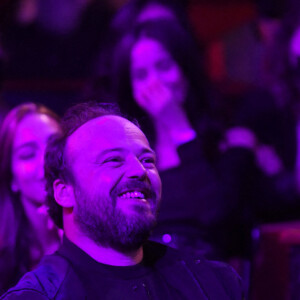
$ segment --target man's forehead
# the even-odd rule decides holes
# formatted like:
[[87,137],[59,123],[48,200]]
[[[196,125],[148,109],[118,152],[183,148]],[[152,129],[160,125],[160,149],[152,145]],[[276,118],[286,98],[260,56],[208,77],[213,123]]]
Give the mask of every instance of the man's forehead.
[[[91,120],[87,122],[77,129],[68,139],[67,144],[67,148],[75,150],[79,148],[81,149],[88,145],[92,143],[100,140],[108,142],[112,144],[122,144],[124,141],[137,138],[141,140],[148,146],[148,142],[145,136],[141,130],[134,124],[128,120],[122,117],[113,115],[106,115]],[[101,146],[105,147],[106,143]]]

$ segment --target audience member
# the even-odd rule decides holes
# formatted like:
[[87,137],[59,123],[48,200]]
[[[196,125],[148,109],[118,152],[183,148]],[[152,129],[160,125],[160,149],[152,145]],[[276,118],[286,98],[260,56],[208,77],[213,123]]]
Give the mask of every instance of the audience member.
[[[289,155],[288,166],[285,162],[286,169],[293,175],[296,170],[296,177],[298,177],[299,161],[300,161],[299,157],[299,114],[300,116],[299,103],[300,92],[299,85],[299,66],[298,62],[300,54],[299,47],[300,37],[299,32],[300,24],[299,22],[300,8],[298,1],[288,1],[288,4],[284,14],[273,44],[274,46],[269,51],[269,78],[268,87],[272,93],[283,116],[288,109],[291,113],[288,118],[286,118],[285,124],[289,124],[290,130],[286,134],[289,140],[286,141],[285,157]],[[290,176],[291,180],[295,180],[295,176]]]
[[45,253],[50,253],[57,249],[60,242],[59,232],[54,224],[48,216],[45,205],[46,200],[44,170],[44,154],[47,141],[52,134],[59,132],[60,128],[58,117],[51,111],[43,106],[31,103],[27,103],[16,107],[7,114],[0,130],[0,143],[1,147],[0,158],[0,271],[0,292],[2,293],[17,282],[24,273],[34,268]]
[[108,97],[112,97],[111,75],[112,57],[113,50],[120,39],[124,34],[133,28],[137,24],[149,20],[172,20],[182,25],[188,32],[192,32],[186,12],[186,2],[179,0],[131,0],[124,5],[119,10],[112,19],[110,25],[106,39],[106,41],[103,45],[100,52],[99,59],[95,72],[96,74],[96,79],[92,81],[92,86],[88,86],[87,91],[88,95],[90,93],[103,96],[107,99]]
[[81,104],[68,110],[62,122],[63,132],[51,141],[48,146],[45,159],[45,166],[47,182],[48,200],[51,215],[57,224],[64,229],[65,235],[62,246],[56,253],[45,258],[37,269],[25,275],[22,280],[1,299],[47,299],[51,298],[74,299],[206,299],[242,299],[242,293],[238,279],[233,271],[221,263],[204,261],[154,242],[147,242],[148,237],[156,221],[156,217],[161,198],[161,182],[156,166],[155,155],[142,131],[134,124],[121,116],[109,105]]
[[223,131],[209,113],[209,106],[213,100],[198,60],[199,54],[189,36],[178,23],[166,20],[144,22],[138,26],[121,40],[114,53],[113,79],[116,95],[122,109],[139,120],[143,129],[148,132],[155,149],[163,183],[167,187],[163,192],[163,201],[157,228],[152,237],[175,247],[195,248],[213,257],[223,258],[251,251],[250,245],[245,242],[249,238],[253,220],[250,206],[258,191],[256,184],[257,171],[251,151],[240,147],[232,147],[222,154],[219,149]]

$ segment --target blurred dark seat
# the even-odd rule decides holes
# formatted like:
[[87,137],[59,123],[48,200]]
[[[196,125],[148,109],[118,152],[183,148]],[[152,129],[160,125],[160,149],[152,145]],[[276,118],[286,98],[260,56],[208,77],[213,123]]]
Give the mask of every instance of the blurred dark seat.
[[300,300],[300,221],[295,222],[289,222],[268,224],[262,225],[258,228],[256,246],[253,260],[251,290],[251,300]]

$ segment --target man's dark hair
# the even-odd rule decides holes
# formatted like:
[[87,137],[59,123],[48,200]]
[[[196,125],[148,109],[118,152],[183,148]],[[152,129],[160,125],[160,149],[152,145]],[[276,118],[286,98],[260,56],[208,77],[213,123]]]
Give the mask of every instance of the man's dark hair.
[[80,127],[89,121],[96,118],[107,115],[113,115],[122,116],[117,105],[105,103],[88,102],[75,105],[67,110],[61,122],[62,132],[51,137],[47,146],[45,157],[45,173],[48,211],[55,223],[59,228],[63,228],[62,211],[62,207],[55,202],[54,195],[53,184],[56,179],[62,179],[63,181],[69,183],[74,181],[65,157],[65,147],[68,137]]

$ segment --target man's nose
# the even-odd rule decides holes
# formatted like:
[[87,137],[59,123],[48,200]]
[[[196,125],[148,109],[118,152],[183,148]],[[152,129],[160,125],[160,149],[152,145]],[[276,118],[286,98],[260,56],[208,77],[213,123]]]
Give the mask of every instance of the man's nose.
[[127,177],[130,178],[134,178],[141,179],[141,180],[145,179],[147,173],[145,168],[139,159],[135,157],[129,160],[127,168]]

